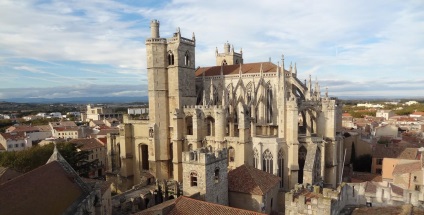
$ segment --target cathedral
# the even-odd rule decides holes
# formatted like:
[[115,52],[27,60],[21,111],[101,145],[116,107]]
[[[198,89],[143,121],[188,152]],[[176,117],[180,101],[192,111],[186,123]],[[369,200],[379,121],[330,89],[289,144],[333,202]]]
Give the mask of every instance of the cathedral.
[[[209,177],[209,171],[188,171],[185,164],[195,156],[199,159],[204,155],[187,152],[215,153],[219,151],[216,158],[210,160],[219,160],[221,168],[229,171],[245,164],[280,177],[280,190],[287,191],[294,188],[297,183],[316,185],[335,188],[341,183],[344,153],[341,133],[341,104],[339,100],[328,96],[327,90],[322,93],[318,81],[302,81],[298,79],[296,64],[286,66],[282,55],[281,63],[274,64],[270,61],[245,63],[242,51],[238,52],[227,41],[221,53],[217,48],[215,53],[216,64],[209,67],[196,67],[196,57],[195,53],[196,39],[194,33],[191,38],[183,38],[179,29],[169,38],[160,37],[159,21],[153,19],[150,24],[151,34],[146,40],[149,107],[149,118],[142,119],[129,115],[125,115],[123,125],[118,133],[108,135],[108,172],[117,176],[118,181],[130,187],[150,178],[170,180],[181,182],[198,177]],[[211,165],[215,162],[203,162],[204,165]],[[196,168],[200,165],[190,165]]]

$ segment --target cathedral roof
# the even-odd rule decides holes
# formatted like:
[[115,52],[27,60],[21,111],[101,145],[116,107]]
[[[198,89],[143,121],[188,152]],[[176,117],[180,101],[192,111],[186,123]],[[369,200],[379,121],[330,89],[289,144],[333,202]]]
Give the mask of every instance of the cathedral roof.
[[229,191],[231,191],[256,195],[263,195],[265,194],[276,185],[280,182],[280,177],[274,175],[245,164],[233,170],[228,173],[228,187]]
[[83,195],[84,191],[76,182],[75,184],[73,177],[65,170],[63,168],[59,161],[55,160],[25,174],[15,178],[5,183],[0,185],[0,206],[2,214],[63,214],[70,211],[67,209]]
[[200,67],[196,69],[195,74],[196,77],[201,77],[205,72],[205,76],[219,76],[221,73],[221,68],[223,71],[223,75],[234,75],[239,74],[241,68],[242,74],[255,73],[260,73],[261,67],[262,67],[263,74],[264,73],[276,73],[277,69],[277,65],[274,64],[270,62],[259,62],[257,63],[238,64],[234,65],[227,65],[208,67]]

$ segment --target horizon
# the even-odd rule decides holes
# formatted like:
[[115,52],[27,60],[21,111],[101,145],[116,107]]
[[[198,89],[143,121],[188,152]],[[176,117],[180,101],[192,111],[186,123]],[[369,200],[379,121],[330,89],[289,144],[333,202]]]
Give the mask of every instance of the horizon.
[[5,1],[0,2],[1,24],[0,34],[3,39],[0,43],[0,74],[3,81],[0,87],[0,101],[15,98],[39,98],[52,99],[82,97],[147,97],[146,53],[144,42],[150,35],[149,24],[152,19],[160,20],[160,37],[171,37],[176,28],[180,27],[183,37],[191,38],[193,31],[196,37],[196,66],[215,66],[215,47],[222,53],[224,43],[228,41],[238,53],[243,48],[244,63],[271,61],[275,64],[281,63],[281,57],[284,53],[286,69],[296,62],[299,80],[308,79],[309,75],[318,80],[322,89],[328,88],[329,96],[362,98],[367,97],[418,98],[423,96],[424,88],[421,70],[424,66],[424,42],[421,37],[424,33],[424,2],[411,0],[405,2],[367,1],[341,2],[332,0],[316,2],[298,1],[269,1],[227,2],[223,1],[201,2],[187,0],[165,1],[82,1]]

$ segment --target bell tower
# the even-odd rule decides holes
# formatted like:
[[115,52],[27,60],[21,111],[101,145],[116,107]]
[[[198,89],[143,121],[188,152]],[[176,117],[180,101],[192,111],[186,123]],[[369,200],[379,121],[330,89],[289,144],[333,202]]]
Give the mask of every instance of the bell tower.
[[182,115],[178,114],[184,105],[195,105],[196,100],[194,71],[195,67],[195,38],[193,33],[192,39],[182,38],[179,27],[171,38],[161,38],[159,31],[160,22],[157,20],[150,21],[151,37],[146,40],[148,84],[149,106],[149,117],[150,123],[149,128],[149,170],[158,179],[163,179],[174,178],[174,171],[180,172],[179,168],[182,164],[180,155],[182,147],[182,138],[178,136],[180,132],[177,131],[181,116]]

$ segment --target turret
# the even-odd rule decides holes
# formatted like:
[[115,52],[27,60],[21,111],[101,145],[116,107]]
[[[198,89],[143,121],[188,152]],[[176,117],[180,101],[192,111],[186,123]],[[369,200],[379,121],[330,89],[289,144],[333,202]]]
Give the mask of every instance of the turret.
[[160,38],[159,31],[159,24],[160,24],[158,20],[152,20],[150,24],[151,32],[151,38]]

